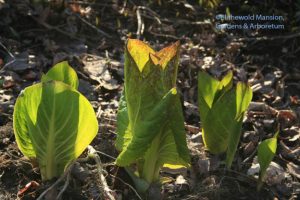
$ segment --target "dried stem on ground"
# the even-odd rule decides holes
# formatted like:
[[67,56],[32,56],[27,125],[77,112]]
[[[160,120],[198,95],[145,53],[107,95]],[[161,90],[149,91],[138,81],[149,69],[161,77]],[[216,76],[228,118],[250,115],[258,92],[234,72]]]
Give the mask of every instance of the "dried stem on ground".
[[104,194],[104,199],[114,200],[116,199],[115,196],[114,191],[110,189],[108,185],[105,177],[103,173],[103,166],[100,158],[97,154],[97,152],[93,147],[89,145],[88,148],[88,157],[92,158],[95,160],[97,167],[97,169],[100,181],[99,184],[100,184],[99,188],[101,189],[103,196]]
[[63,193],[66,189],[69,183],[70,176],[73,166],[74,166],[72,162],[63,175],[58,179],[57,179],[55,183],[53,184],[40,195],[37,199],[38,200],[42,200],[45,195],[50,191],[54,189],[55,189],[55,187],[67,177],[67,179],[62,190],[60,192],[56,198],[56,200],[59,200]]

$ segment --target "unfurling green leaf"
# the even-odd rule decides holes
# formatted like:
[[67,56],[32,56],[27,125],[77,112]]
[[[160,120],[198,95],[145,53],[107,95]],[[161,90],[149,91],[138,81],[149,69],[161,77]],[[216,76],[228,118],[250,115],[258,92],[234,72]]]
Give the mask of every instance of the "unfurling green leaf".
[[64,82],[64,83],[69,85],[75,89],[79,89],[78,88],[79,83],[77,75],[74,69],[69,65],[67,61],[63,61],[63,62],[58,63],[49,70],[46,74],[42,76],[42,82],[46,82],[50,80],[55,80]]
[[198,79],[198,97],[200,116],[202,124],[202,135],[205,145],[211,153],[218,154],[226,152],[226,164],[228,168],[230,167],[234,157],[239,141],[243,117],[252,99],[252,91],[250,87],[243,83],[239,82],[236,87],[233,87],[232,76],[233,78],[232,72],[230,72],[220,81],[203,72],[199,72]]
[[[16,140],[19,148],[26,157],[36,159],[39,165],[41,171],[42,179],[47,180],[60,176],[64,171],[68,164],[78,157],[90,143],[96,135],[98,131],[98,123],[93,108],[87,99],[75,89],[78,84],[77,75],[74,79],[66,78],[69,76],[73,78],[74,74],[64,74],[63,78],[57,74],[63,72],[58,69],[61,65],[56,68],[50,73],[46,75],[48,80],[44,79],[42,82],[26,88],[22,91],[17,100],[14,109],[13,123]],[[69,85],[57,80],[61,80],[70,84]]]
[[270,138],[265,140],[259,144],[258,149],[258,162],[260,166],[260,171],[259,178],[258,189],[259,191],[262,185],[263,181],[263,180],[265,176],[266,172],[267,169],[274,157],[276,153],[277,145],[277,141],[278,131],[273,138]]
[[184,121],[179,96],[175,88],[178,64],[178,52],[179,44],[178,42],[157,52],[146,44],[138,40],[129,39],[125,49],[125,86],[123,94],[120,100],[117,121],[117,129],[118,135],[116,143],[116,147],[121,152],[116,161],[117,165],[122,166],[128,166],[133,163],[137,163],[138,170],[137,173],[140,178],[144,179],[150,184],[159,180],[159,170],[164,164],[170,167],[189,166],[189,153],[187,148],[184,127]]

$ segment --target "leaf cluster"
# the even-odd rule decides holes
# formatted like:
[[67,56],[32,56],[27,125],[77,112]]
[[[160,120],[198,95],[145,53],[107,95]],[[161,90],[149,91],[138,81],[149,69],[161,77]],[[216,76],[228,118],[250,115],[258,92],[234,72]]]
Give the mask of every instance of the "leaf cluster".
[[24,89],[17,99],[14,110],[13,119],[14,132],[18,146],[21,151],[26,157],[37,160],[43,180],[49,180],[55,177],[59,177],[70,163],[78,157],[90,143],[96,135],[98,131],[98,123],[93,109],[90,103],[81,93],[77,91],[78,85],[78,78],[76,72],[69,66],[67,62],[61,62],[56,65],[42,77],[42,82],[33,85]]
[[239,82],[233,88],[233,76],[232,72],[228,72],[222,80],[220,81],[203,72],[199,72],[198,79],[198,99],[200,116],[202,124],[202,135],[205,145],[210,152],[214,154],[220,154],[226,152],[226,164],[228,168],[230,168],[239,142],[244,114],[246,111],[252,99],[252,91],[249,85]]

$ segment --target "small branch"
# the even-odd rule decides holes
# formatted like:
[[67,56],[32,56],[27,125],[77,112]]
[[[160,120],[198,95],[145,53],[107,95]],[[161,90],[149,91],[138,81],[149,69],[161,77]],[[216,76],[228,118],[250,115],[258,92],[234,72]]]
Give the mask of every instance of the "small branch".
[[139,6],[138,5],[136,12],[138,25],[136,35],[137,33],[137,38],[140,39],[140,36],[143,34],[144,30],[144,25],[141,15],[140,11],[141,7]]
[[176,36],[167,34],[163,34],[157,33],[150,31],[148,32],[152,34],[155,36],[167,38],[175,39],[176,40],[181,40],[185,38],[182,37],[180,38]]
[[251,154],[251,155],[247,157],[247,158],[242,161],[243,164],[244,162],[244,164],[250,160],[254,158],[254,157],[257,153],[257,148],[255,148],[255,149]]
[[209,27],[213,28],[213,25],[211,21],[206,19],[207,20],[201,21],[192,21],[181,19],[179,20],[175,20],[177,21],[172,20],[174,25],[175,23],[181,25],[187,25],[202,26],[211,26]]
[[4,174],[4,170],[1,174],[0,172],[0,179]]
[[101,108],[101,105],[99,105],[96,115],[96,116],[99,120],[103,112]]
[[57,180],[57,181],[47,189],[39,196],[37,200],[42,200],[45,195],[50,191],[54,189],[62,180],[63,182],[64,176],[62,176],[58,179]]
[[117,179],[130,188],[136,195],[140,200],[144,200],[142,198],[135,189],[134,187],[127,183],[123,180],[122,179],[111,174],[109,175],[111,176],[116,179]]
[[100,151],[96,151],[96,152],[105,156],[114,160],[116,160],[116,158],[112,156]]
[[62,30],[55,26],[53,26],[43,21],[42,21],[35,17],[31,16],[32,18],[33,19],[38,23],[47,29],[52,30],[54,30],[68,37],[70,37],[77,40],[81,41],[83,40],[79,38],[74,35],[75,34],[69,33],[67,32]]
[[148,11],[154,18],[158,23],[158,24],[162,24],[162,23],[159,17],[160,17],[157,13],[150,9],[150,8],[142,6],[138,6],[138,9]]
[[93,158],[95,160],[97,167],[98,174],[100,179],[100,183],[101,187],[100,188],[105,196],[104,195],[105,200],[107,198],[110,200],[116,200],[114,196],[115,195],[112,195],[113,192],[109,187],[106,180],[104,175],[103,174],[103,169],[102,164],[100,158],[97,154],[97,152],[93,147],[89,145],[88,148],[88,153],[89,157]]
[[5,64],[0,71],[1,72],[2,72],[10,65],[16,61],[16,59],[14,55],[8,50],[4,44],[0,41],[0,45],[9,55],[12,59],[12,60]]
[[69,184],[71,175],[71,173],[68,173],[67,178],[64,185],[62,189],[59,193],[56,198],[56,200],[60,200],[63,194],[67,188]]
[[[53,184],[40,195],[37,199],[38,200],[42,200],[45,195],[50,191],[54,189],[58,184],[64,180],[66,176],[69,177],[69,175],[74,165],[72,164],[74,163],[70,164],[70,165],[62,176],[58,178],[54,184]],[[56,199],[59,199],[57,198],[61,195],[63,194],[60,194],[64,192],[66,188],[64,189],[63,187],[63,189],[59,194]],[[69,185],[65,183],[64,187],[66,187]],[[69,182],[68,179],[67,182]]]
[[279,111],[263,102],[251,102],[249,106],[248,111],[253,112],[257,111],[269,113],[273,115],[279,114],[278,113]]
[[123,7],[122,8],[119,12],[120,14],[124,14],[125,9],[127,5],[127,0],[125,0],[123,3]]
[[10,61],[4,65],[0,71],[0,73],[4,71],[9,65],[13,64],[16,60],[14,57],[13,60]]
[[0,42],[0,46],[2,46],[2,47],[10,56],[10,57],[14,59],[15,57],[14,56],[6,47],[2,42]]
[[87,25],[93,29],[100,34],[108,38],[112,38],[112,36],[103,31],[94,25],[88,22],[88,21],[81,17],[77,14],[76,15],[77,19],[78,18]]

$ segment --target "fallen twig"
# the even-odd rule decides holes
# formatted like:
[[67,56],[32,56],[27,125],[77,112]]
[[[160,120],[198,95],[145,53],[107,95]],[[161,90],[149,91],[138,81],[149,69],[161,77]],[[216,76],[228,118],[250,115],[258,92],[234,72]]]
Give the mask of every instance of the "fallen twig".
[[138,6],[136,11],[138,26],[137,25],[137,30],[136,35],[137,33],[137,39],[140,39],[140,36],[143,34],[144,30],[144,25],[143,20],[142,20],[140,11],[141,7],[139,6]]
[[123,180],[122,179],[111,174],[109,175],[111,176],[116,179],[117,179],[123,183],[124,184],[128,186],[136,195],[140,200],[142,200],[142,198],[135,189],[134,187],[127,183]]
[[56,200],[60,200],[63,194],[67,188],[69,184],[71,175],[71,173],[68,173],[67,178],[64,185],[62,189],[59,193],[56,198]]
[[101,187],[100,188],[102,191],[104,195],[105,200],[106,199],[108,198],[110,200],[115,200],[115,198],[113,194],[112,194],[113,192],[109,187],[106,180],[104,175],[103,174],[103,169],[102,164],[100,158],[97,154],[97,152],[93,147],[89,145],[88,148],[88,157],[93,158],[95,160],[97,167],[98,174],[100,179],[100,183]]
[[142,6],[138,6],[138,9],[148,11],[158,23],[158,24],[162,24],[161,19],[160,21],[160,16],[155,12],[149,8],[147,7]]
[[[70,164],[69,166],[63,175],[56,180],[54,184],[53,184],[42,193],[37,199],[38,200],[42,200],[45,195],[50,191],[54,189],[58,184],[64,180],[66,176],[69,177],[70,172],[71,172],[74,165],[72,164],[74,163]],[[70,180],[67,180],[62,190],[58,195],[56,199],[62,195],[68,185],[69,181]]]
[[200,131],[201,130],[197,127],[192,125],[186,124],[185,123],[185,128],[190,132],[194,134],[198,134]]
[[54,26],[51,25],[45,22],[40,20],[37,18],[33,16],[31,16],[32,18],[33,19],[41,25],[47,29],[56,31],[68,37],[70,37],[77,40],[81,41],[82,39],[79,38],[75,36],[75,35],[60,29],[58,27]]
[[3,72],[8,66],[16,61],[16,59],[14,55],[8,50],[4,44],[0,41],[0,45],[9,55],[12,59],[12,60],[5,64],[0,71],[1,72]]
[[112,38],[112,36],[103,31],[94,25],[88,22],[88,21],[81,17],[77,14],[76,15],[77,19],[78,18],[87,25],[96,31],[100,34],[108,38]]
[[178,37],[173,35],[165,34],[156,33],[152,31],[150,31],[148,32],[156,36],[160,37],[169,38],[177,40],[181,40],[185,38],[183,37]]
[[98,153],[110,158],[114,160],[116,160],[116,158],[112,156],[100,151],[95,151]]
[[278,112],[279,111],[263,102],[251,102],[249,106],[248,111],[251,111],[258,112],[256,111],[268,113],[274,115],[276,115]]
[[3,49],[4,47],[4,49],[10,56],[10,57],[14,58],[14,55],[8,50],[4,44],[0,41],[0,47],[1,45]]

